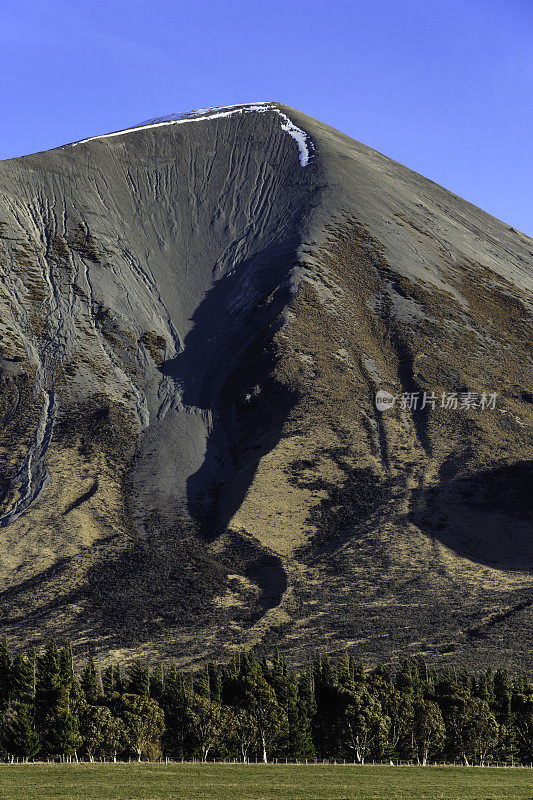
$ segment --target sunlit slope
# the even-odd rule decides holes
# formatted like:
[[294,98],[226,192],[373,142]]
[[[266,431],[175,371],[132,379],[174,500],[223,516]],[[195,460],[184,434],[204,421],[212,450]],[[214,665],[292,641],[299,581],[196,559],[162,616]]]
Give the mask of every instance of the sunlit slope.
[[[132,130],[0,164],[1,367],[2,611],[6,633],[30,640],[56,634],[111,654],[119,650],[200,659],[241,644],[285,648],[297,659],[313,648],[344,649],[376,659],[423,651],[429,658],[482,664],[496,657],[526,661],[531,651],[532,553],[528,462],[531,458],[531,240],[408,169],[292,109],[270,103],[205,111],[193,117],[152,122]],[[378,411],[374,395],[381,389],[398,398],[393,408]],[[442,394],[457,393],[457,408],[442,408]],[[407,393],[420,407],[408,408]]]

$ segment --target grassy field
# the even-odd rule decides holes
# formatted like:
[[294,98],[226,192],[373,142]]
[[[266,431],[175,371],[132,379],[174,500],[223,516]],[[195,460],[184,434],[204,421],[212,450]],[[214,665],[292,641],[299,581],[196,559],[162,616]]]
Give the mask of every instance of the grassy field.
[[0,800],[141,800],[533,800],[533,770],[509,769],[437,767],[308,766],[174,765],[41,765],[0,765]]

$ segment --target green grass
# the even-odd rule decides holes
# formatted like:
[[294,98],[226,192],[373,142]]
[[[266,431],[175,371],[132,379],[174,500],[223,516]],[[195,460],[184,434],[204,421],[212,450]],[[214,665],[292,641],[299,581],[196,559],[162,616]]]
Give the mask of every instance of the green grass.
[[533,771],[527,769],[493,768],[353,766],[173,765],[122,764],[116,765],[34,765],[0,765],[0,799],[5,800],[169,800],[466,800],[533,800]]

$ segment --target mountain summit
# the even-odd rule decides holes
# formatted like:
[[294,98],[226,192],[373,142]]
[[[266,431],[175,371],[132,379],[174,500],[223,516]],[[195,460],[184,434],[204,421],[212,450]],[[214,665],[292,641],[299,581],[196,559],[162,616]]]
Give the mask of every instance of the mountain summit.
[[531,336],[532,240],[437,185],[322,123],[279,103],[265,102],[173,115],[34,155],[0,162],[0,328],[1,614],[4,633],[33,644],[55,634],[105,657],[147,654],[193,664],[244,645],[267,649],[276,644],[297,662],[312,649],[343,651],[374,661],[421,653],[430,661],[481,665],[496,661],[531,666],[533,599],[531,519]]

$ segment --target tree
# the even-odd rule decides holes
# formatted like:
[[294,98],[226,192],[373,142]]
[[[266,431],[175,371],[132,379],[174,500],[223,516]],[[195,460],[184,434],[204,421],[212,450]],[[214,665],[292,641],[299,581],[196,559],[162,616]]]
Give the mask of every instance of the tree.
[[150,675],[149,682],[149,695],[159,703],[161,702],[164,691],[164,677],[163,668],[160,663]]
[[35,661],[31,658],[25,658],[19,654],[13,661],[11,672],[11,690],[13,702],[16,702],[27,705],[33,705],[35,696]]
[[189,684],[185,682],[183,674],[178,671],[174,663],[165,674],[164,681],[164,690],[161,705],[164,710],[166,727],[164,740],[166,749],[177,756],[184,756],[189,730],[188,708],[193,692]]
[[465,709],[462,730],[464,749],[483,766],[487,757],[498,741],[498,724],[487,703],[479,698],[473,698]]
[[11,660],[6,637],[4,636],[0,642],[0,712],[3,711],[9,707],[11,698],[12,681],[11,668]]
[[68,706],[68,700],[71,688],[74,682],[73,661],[72,652],[70,644],[67,642],[61,649],[59,656],[59,664],[60,682],[63,693]]
[[117,754],[127,748],[127,740],[125,726],[122,719],[112,715],[108,722],[109,723],[106,729],[106,734],[102,746],[103,755],[109,757],[115,762],[117,761]]
[[398,691],[395,687],[391,687],[383,701],[383,709],[390,721],[388,732],[388,743],[387,752],[390,758],[404,754],[411,758],[412,753],[412,728],[414,721],[414,706],[411,692]]
[[150,681],[149,674],[149,670],[146,664],[140,659],[135,659],[128,670],[128,678],[127,691],[129,694],[133,694],[145,697],[149,696]]
[[231,734],[231,715],[227,708],[202,696],[194,695],[188,710],[191,729],[201,751],[202,761],[206,762],[209,751],[215,746],[224,732],[227,736]]
[[520,756],[524,762],[533,762],[533,687],[526,686],[524,691],[517,696],[516,701],[517,708],[514,717],[514,728],[518,745],[518,749]]
[[476,759],[483,763],[487,755],[496,744],[498,736],[498,724],[487,703],[479,698],[463,697],[461,702],[456,704],[452,711],[446,718],[448,738],[452,746],[453,755],[459,755],[466,766],[471,758]]
[[[121,742],[122,736],[116,737],[117,732],[116,720],[109,709],[103,706],[86,705],[80,710],[79,719],[79,731],[82,738],[84,750],[92,763],[96,754],[110,754],[116,761],[116,754]],[[119,729],[123,732],[123,725]]]
[[115,678],[115,674],[116,670],[115,666],[111,663],[104,671],[102,675],[102,683],[104,696],[108,698],[112,697],[118,690],[116,687]]
[[345,742],[347,746],[354,753],[356,760],[363,765],[368,753],[372,748],[378,756],[382,753],[384,744],[386,740],[390,721],[384,714],[379,700],[363,687],[353,692],[345,692],[345,699],[346,705],[344,718]]
[[210,678],[208,667],[206,666],[199,676],[197,676],[194,682],[194,690],[196,695],[203,698],[207,699],[211,699]]
[[22,757],[25,761],[34,756],[39,752],[41,745],[40,738],[34,727],[32,711],[31,707],[27,705],[19,705],[15,712],[11,717],[8,723],[6,742],[8,751],[12,754],[18,757]]
[[68,710],[61,710],[52,717],[49,722],[46,730],[47,738],[47,743],[50,749],[49,752],[58,753],[67,757],[75,756],[77,760],[77,752],[81,745],[82,741],[79,731],[77,717]]
[[494,702],[499,723],[506,723],[510,720],[511,712],[512,684],[507,670],[503,669],[499,669],[495,671],[493,684],[494,688]]
[[437,704],[428,700],[417,700],[414,705],[413,713],[412,734],[413,750],[419,764],[425,766],[429,756],[439,752],[445,743],[445,727],[441,712]]
[[307,713],[306,700],[301,696],[298,679],[294,675],[287,678],[286,687],[286,702],[288,725],[288,741],[289,755],[297,759],[312,759],[316,755],[312,736],[311,721]]
[[249,752],[255,745],[258,739],[258,730],[254,719],[248,712],[243,709],[239,709],[233,713],[231,729],[239,749],[243,763],[248,763],[249,757]]
[[36,694],[36,709],[40,720],[57,712],[67,705],[63,689],[65,676],[61,671],[59,654],[55,640],[51,639],[47,644],[44,654],[37,659]]
[[90,656],[82,673],[81,680],[81,687],[87,703],[95,705],[98,698],[98,678],[96,668],[92,656]]
[[126,746],[132,749],[140,761],[143,755],[151,759],[156,758],[161,752],[161,737],[165,729],[163,712],[155,700],[131,694],[123,694],[118,707],[120,717],[124,724]]
[[288,732],[288,720],[285,712],[278,703],[274,691],[265,679],[260,670],[255,670],[253,676],[250,677],[246,691],[246,709],[253,719],[257,728],[263,763],[268,763],[268,756],[275,744],[284,738]]

